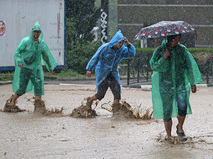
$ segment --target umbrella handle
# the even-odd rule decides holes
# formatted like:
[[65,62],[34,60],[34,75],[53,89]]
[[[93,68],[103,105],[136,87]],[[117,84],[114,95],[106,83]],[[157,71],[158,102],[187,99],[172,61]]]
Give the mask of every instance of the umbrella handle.
[[157,48],[157,38],[154,38],[154,47]]

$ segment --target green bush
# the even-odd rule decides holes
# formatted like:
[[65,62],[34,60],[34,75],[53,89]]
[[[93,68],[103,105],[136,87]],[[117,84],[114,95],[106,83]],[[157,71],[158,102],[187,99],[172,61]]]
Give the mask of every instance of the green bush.
[[[198,54],[203,53],[201,52],[208,53],[206,52],[213,54],[213,48],[187,48],[192,55]],[[145,55],[149,54],[153,54],[153,53],[155,49],[156,48],[136,48],[136,56],[138,53],[138,55],[140,54],[144,56]]]
[[[101,45],[101,43],[99,42],[90,42],[86,44],[78,44],[72,45],[72,46],[71,50],[67,52],[67,59],[68,69],[70,69],[74,72],[79,75],[80,74],[85,75],[86,70],[86,66],[89,61]],[[147,63],[148,64],[151,57],[155,49],[156,48],[141,48],[137,47],[136,50],[136,55],[134,59],[141,58],[143,59],[143,63]],[[204,52],[205,54],[206,55],[210,53],[213,54],[213,49],[211,48],[188,48],[188,49],[192,55],[196,58],[197,58],[199,54],[199,58],[200,56],[201,58],[200,53]],[[128,60],[124,60],[120,63],[123,64],[127,64]],[[69,74],[75,76],[74,73],[68,73],[67,75]],[[201,56],[204,57],[206,56]]]
[[[189,52],[193,54],[194,53],[206,52],[210,52],[213,53],[213,48],[186,48],[190,51]],[[137,53],[142,52],[148,52],[153,53],[155,49],[156,48],[141,48],[137,47],[136,50],[136,52],[139,52]]]
[[55,76],[60,77],[75,77],[84,76],[86,75],[81,75],[76,72],[72,70],[63,70]]
[[213,54],[213,48],[188,48],[189,52],[192,54],[194,54],[202,52],[209,52]]
[[14,72],[8,72],[6,73],[0,73],[0,81],[9,81],[7,80],[11,81],[13,80],[13,78]]
[[78,44],[72,45],[72,49],[67,52],[67,61],[68,69],[70,69],[77,73],[81,74],[85,74],[86,70],[86,68],[87,64],[92,57],[100,46],[101,46],[100,42],[90,42],[86,44]]

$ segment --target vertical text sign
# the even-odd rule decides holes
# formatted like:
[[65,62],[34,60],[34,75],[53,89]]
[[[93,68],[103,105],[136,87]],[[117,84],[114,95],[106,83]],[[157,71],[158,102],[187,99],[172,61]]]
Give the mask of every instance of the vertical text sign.
[[101,40],[102,44],[106,43],[107,42],[107,38],[108,30],[107,32],[108,28],[108,5],[109,1],[107,0],[102,0],[101,3]]

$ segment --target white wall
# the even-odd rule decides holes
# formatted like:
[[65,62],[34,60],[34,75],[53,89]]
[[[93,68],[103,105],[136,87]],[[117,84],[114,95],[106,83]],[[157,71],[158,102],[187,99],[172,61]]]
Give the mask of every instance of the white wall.
[[59,65],[64,65],[64,0],[0,0],[0,21],[2,20],[5,22],[6,26],[5,34],[2,36],[0,36],[0,67],[14,66],[14,55],[15,51],[18,46],[21,39],[25,37],[30,35],[30,31],[37,20],[38,20],[41,26],[43,33],[43,38],[49,47],[55,59]]

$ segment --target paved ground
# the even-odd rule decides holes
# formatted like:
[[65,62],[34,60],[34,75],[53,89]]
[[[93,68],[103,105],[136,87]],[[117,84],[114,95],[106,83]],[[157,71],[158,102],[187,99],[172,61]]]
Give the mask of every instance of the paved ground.
[[[213,115],[212,102],[213,91],[213,87],[199,87],[197,94],[192,94],[190,98],[193,114],[186,117],[184,128],[186,133],[189,137],[189,141],[185,143],[180,143],[174,144],[164,141],[165,133],[162,120],[120,119],[113,118],[111,113],[105,110],[101,109],[101,105],[113,100],[112,94],[109,90],[104,98],[95,109],[98,114],[97,118],[89,119],[81,119],[73,118],[69,116],[73,109],[80,106],[83,99],[94,94],[95,84],[71,84],[67,85],[53,85],[51,84],[45,85],[45,95],[43,98],[48,109],[52,109],[64,107],[63,115],[56,117],[37,115],[32,112],[34,108],[33,103],[34,99],[32,94],[24,94],[18,101],[19,107],[28,111],[20,113],[6,113],[0,112],[0,126],[1,130],[0,137],[0,158],[18,158],[22,159],[37,158],[41,159],[64,158],[87,159],[148,159],[168,159],[172,158],[179,159],[212,159],[213,149]],[[126,88],[122,87],[122,99],[127,101],[130,105],[143,111],[152,106],[151,95],[151,91],[146,91],[136,88]],[[12,92],[12,84],[0,86],[0,103],[2,103],[0,109],[3,109],[5,101],[9,98]],[[172,133],[175,137],[175,128],[177,121],[174,117],[173,124],[174,122]]]

